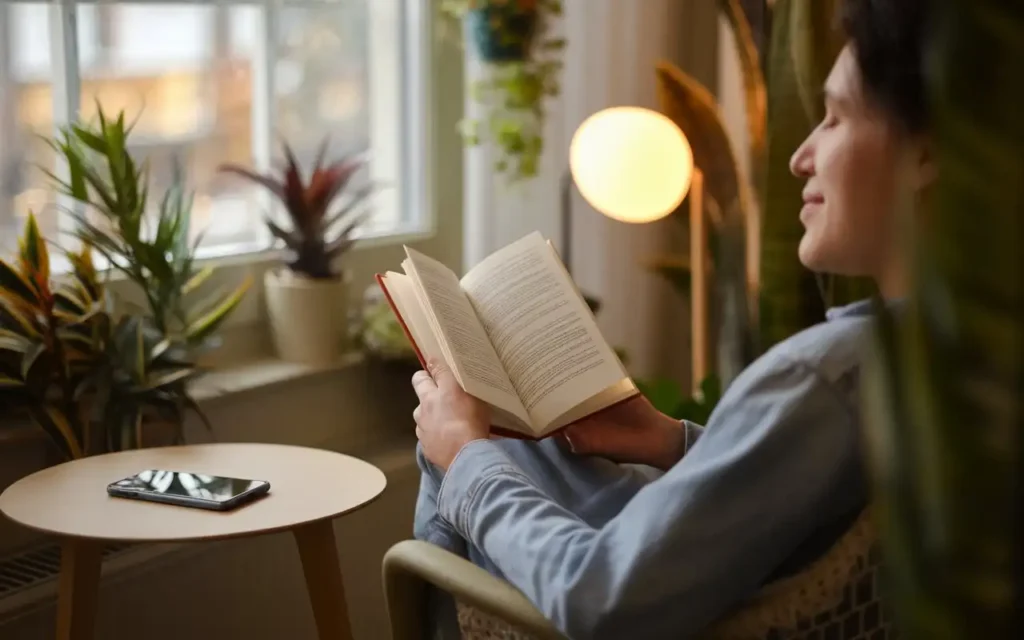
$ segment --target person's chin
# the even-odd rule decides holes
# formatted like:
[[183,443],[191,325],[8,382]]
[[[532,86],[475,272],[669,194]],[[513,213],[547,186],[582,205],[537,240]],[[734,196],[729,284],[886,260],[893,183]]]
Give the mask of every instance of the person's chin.
[[803,266],[813,271],[824,271],[823,257],[819,247],[813,236],[806,230],[798,246],[798,257]]

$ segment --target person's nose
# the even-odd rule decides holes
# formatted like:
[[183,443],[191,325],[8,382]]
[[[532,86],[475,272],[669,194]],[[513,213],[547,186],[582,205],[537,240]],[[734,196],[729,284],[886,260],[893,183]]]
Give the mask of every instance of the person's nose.
[[811,177],[814,173],[813,150],[813,132],[800,146],[794,153],[790,160],[789,167],[792,174],[797,177],[806,179]]

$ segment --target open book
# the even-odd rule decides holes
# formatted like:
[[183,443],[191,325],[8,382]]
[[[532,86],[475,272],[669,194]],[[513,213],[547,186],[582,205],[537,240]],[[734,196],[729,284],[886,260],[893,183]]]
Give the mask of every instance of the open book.
[[494,431],[502,435],[541,439],[580,419],[638,394],[638,389],[598,329],[592,313],[550,243],[536,232],[492,254],[460,279],[442,263],[407,247],[401,273],[391,271],[376,277],[421,361],[436,358],[447,363],[464,390],[490,406]]

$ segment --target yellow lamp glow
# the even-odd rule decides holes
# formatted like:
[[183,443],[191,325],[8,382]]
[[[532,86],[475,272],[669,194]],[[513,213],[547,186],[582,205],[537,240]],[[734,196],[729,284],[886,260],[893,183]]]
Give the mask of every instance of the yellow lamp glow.
[[570,145],[570,169],[577,188],[585,199],[603,215],[628,223],[646,223],[665,217],[675,211],[688,193],[693,173],[693,154],[685,135],[667,116],[651,110],[637,107],[613,107],[590,116],[577,130]]

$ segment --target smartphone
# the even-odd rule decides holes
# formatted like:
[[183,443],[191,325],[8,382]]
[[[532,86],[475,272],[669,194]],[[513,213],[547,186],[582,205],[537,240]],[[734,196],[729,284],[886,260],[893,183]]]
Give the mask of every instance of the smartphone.
[[236,508],[268,493],[271,485],[267,481],[218,476],[195,473],[152,469],[142,471],[135,475],[112,483],[107,488],[108,494],[115,497],[144,500],[188,507],[220,511],[226,511]]

